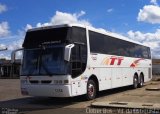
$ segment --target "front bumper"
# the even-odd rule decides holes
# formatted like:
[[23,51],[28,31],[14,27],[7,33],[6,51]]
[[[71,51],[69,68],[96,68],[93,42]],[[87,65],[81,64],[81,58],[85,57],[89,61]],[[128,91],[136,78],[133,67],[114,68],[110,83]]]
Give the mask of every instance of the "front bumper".
[[72,96],[71,91],[71,85],[56,85],[52,84],[48,85],[28,85],[30,84],[26,85],[28,84],[21,86],[21,91],[22,95],[37,96],[52,97],[70,97]]

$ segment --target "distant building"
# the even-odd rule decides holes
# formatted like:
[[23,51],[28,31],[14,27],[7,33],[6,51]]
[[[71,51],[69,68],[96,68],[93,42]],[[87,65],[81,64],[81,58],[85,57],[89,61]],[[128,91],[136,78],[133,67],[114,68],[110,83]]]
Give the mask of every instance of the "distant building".
[[20,60],[18,60],[13,64],[12,65],[11,60],[0,59],[0,78],[19,78],[20,72]]
[[152,74],[155,75],[160,75],[160,59],[153,59],[152,62]]

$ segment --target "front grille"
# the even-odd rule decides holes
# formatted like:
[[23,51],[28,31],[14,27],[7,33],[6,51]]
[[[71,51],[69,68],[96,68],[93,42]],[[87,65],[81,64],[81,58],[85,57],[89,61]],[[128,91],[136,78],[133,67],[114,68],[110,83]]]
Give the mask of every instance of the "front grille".
[[53,81],[51,80],[40,80],[42,81],[38,80],[30,80],[29,82],[32,84],[41,84],[39,83],[44,84],[49,84]]
[[49,80],[42,80],[41,83],[44,84],[49,84],[53,81]]
[[33,84],[38,84],[40,82],[37,80],[30,80],[30,83]]

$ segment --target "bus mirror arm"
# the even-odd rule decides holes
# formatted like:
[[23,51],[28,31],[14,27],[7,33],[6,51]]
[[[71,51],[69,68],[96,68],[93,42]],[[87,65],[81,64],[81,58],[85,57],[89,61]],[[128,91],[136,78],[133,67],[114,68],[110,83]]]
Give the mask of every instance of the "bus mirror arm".
[[16,55],[17,52],[23,50],[23,48],[19,48],[21,49],[17,49],[13,51],[12,50],[11,57],[11,63],[15,63]]
[[71,51],[72,49],[75,45],[73,44],[68,44],[70,45],[65,46],[64,59],[65,60],[69,62],[70,60]]

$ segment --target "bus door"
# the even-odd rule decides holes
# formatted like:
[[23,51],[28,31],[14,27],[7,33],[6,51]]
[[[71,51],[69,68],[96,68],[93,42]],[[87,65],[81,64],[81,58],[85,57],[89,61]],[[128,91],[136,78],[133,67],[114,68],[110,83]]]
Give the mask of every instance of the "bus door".
[[82,92],[81,87],[82,89],[81,75],[84,71],[86,67],[87,53],[85,48],[87,47],[83,44],[79,43],[75,43],[75,45],[72,49],[71,56],[71,74],[74,81],[72,83],[72,93],[73,95],[77,94],[75,95],[82,94],[79,92]]

